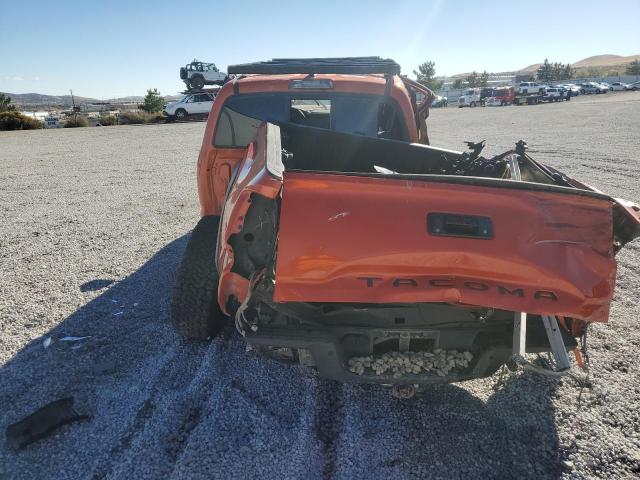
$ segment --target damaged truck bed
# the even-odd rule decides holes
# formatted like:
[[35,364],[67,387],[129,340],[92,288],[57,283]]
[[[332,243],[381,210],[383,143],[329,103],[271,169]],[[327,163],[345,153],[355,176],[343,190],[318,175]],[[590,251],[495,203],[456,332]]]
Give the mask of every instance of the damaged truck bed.
[[[221,222],[217,259],[220,276],[219,302],[251,343],[263,351],[317,366],[322,375],[343,381],[412,382],[454,381],[490,375],[513,356],[514,313],[527,312],[530,320],[526,336],[526,352],[551,350],[542,319],[548,316],[558,317],[564,346],[571,350],[589,322],[606,322],[615,283],[615,251],[638,234],[640,214],[636,206],[624,205],[608,196],[578,184],[561,173],[538,164],[524,152],[524,147],[487,159],[474,152],[461,153],[428,146],[368,138],[295,125],[262,124],[229,192]],[[374,362],[390,352],[402,352],[415,359],[401,369],[389,367],[382,374]],[[447,368],[426,368],[430,357],[420,359],[419,352],[427,352]]]

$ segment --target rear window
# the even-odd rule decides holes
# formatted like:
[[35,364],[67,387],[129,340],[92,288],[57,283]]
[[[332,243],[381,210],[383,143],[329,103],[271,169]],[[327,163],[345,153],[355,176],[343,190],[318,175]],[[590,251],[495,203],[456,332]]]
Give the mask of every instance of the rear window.
[[407,140],[406,128],[397,106],[383,102],[383,97],[370,95],[322,95],[314,98],[310,95],[272,94],[233,95],[227,99],[218,119],[214,140],[215,147],[244,148],[254,139],[257,129],[262,121],[268,121],[272,123],[291,123],[348,133],[358,134],[371,137]]

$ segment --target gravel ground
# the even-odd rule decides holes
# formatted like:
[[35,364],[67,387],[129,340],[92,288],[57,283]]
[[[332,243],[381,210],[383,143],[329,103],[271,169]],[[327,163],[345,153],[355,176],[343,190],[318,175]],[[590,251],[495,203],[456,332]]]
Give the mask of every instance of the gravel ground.
[[[508,374],[497,390],[498,377],[433,388],[410,400],[396,400],[382,387],[342,385],[318,379],[312,372],[252,356],[231,328],[209,345],[184,346],[169,326],[168,307],[173,278],[190,230],[198,219],[194,164],[204,131],[204,123],[0,133],[0,416],[2,429],[50,401],[72,394],[78,409],[93,419],[64,427],[48,438],[15,453],[0,438],[0,478],[23,478],[306,478],[636,478],[640,473],[640,335],[635,325],[640,315],[640,241],[633,242],[619,256],[618,283],[610,323],[593,327],[590,337],[591,375],[587,388],[574,377],[556,381],[529,373]],[[433,144],[461,150],[463,140],[488,139],[488,153],[501,152],[522,137],[529,143],[532,155],[614,195],[640,200],[638,141],[640,129],[640,92],[581,97],[568,103],[517,107],[434,110],[429,123]],[[58,341],[65,335],[92,337],[78,342]],[[45,350],[42,342],[51,336],[54,342]]]

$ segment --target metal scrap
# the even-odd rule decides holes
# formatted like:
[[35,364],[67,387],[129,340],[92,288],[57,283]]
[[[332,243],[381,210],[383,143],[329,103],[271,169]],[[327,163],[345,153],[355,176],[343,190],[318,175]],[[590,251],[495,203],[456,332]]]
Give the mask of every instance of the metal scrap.
[[84,415],[80,415],[73,407],[74,400],[72,396],[49,403],[35,412],[21,420],[8,426],[6,430],[6,439],[9,446],[14,449],[20,449],[32,443],[49,435],[56,429],[69,423],[90,418],[90,416]]

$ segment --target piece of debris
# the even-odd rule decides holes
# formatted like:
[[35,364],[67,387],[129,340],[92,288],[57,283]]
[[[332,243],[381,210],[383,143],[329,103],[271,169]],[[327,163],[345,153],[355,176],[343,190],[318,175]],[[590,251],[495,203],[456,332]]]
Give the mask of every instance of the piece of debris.
[[349,370],[358,375],[362,375],[366,372],[370,374],[381,375],[392,373],[395,379],[407,374],[431,373],[443,377],[453,370],[467,368],[473,357],[472,353],[467,351],[461,352],[453,350],[436,349],[432,352],[388,352],[378,356],[354,357],[348,360]]
[[51,337],[47,337],[43,342],[43,346],[46,350],[53,342],[53,341]]
[[84,336],[80,337],[72,336],[66,336],[64,337],[59,339],[59,341],[74,342],[84,340],[92,337],[90,336]]
[[572,471],[574,468],[574,464],[572,461],[568,460],[563,460],[561,463],[562,467],[566,470],[568,471]]
[[114,313],[113,317],[114,316],[118,316],[123,314],[125,312],[121,311],[120,312]]
[[46,405],[27,417],[7,427],[6,432],[7,444],[14,449],[20,449],[40,439],[45,437],[56,429],[69,423],[80,420],[89,419],[91,416],[81,415],[73,408],[74,397],[67,397],[50,403]]

